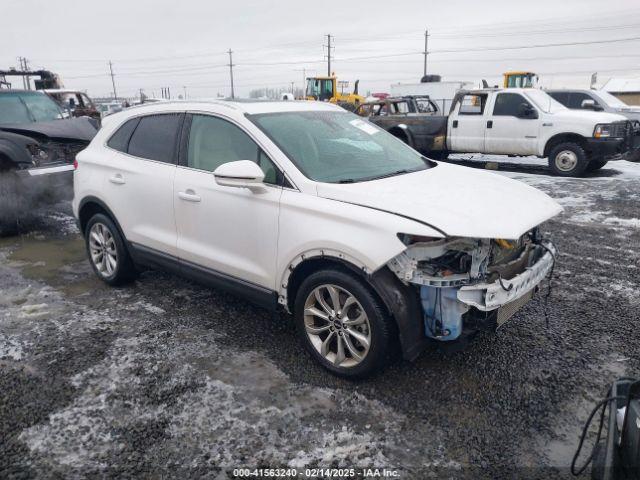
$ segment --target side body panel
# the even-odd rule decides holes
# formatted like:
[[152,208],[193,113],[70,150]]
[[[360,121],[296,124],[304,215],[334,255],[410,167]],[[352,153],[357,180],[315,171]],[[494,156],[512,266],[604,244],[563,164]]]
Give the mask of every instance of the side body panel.
[[[447,145],[449,150],[453,152],[483,153],[485,150],[485,137],[488,108],[486,106],[483,114],[460,114],[461,103],[458,101],[448,118],[447,133]],[[486,102],[490,102],[489,98]]]

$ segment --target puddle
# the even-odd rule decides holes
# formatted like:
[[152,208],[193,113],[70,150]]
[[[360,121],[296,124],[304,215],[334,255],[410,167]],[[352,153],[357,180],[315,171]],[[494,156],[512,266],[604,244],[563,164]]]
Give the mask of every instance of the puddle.
[[94,276],[87,261],[84,240],[78,235],[71,235],[54,239],[38,235],[7,238],[0,241],[0,248],[6,248],[10,250],[6,257],[10,266],[19,268],[23,276],[29,279],[41,281],[60,290],[67,295],[76,296],[89,293],[102,285]]

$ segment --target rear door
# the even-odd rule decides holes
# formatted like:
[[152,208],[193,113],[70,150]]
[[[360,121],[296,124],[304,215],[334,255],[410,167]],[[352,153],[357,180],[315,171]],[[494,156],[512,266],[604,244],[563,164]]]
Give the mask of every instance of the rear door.
[[491,110],[491,115],[487,116],[485,142],[485,153],[502,154],[533,155],[537,153],[540,123],[537,118],[519,118],[519,110],[523,103],[531,108],[536,109],[521,93],[502,92],[496,94],[495,100]]
[[128,241],[174,256],[177,255],[177,239],[174,215],[173,196],[173,182],[176,169],[178,138],[184,117],[182,113],[165,113],[144,116],[130,120],[123,124],[107,142],[107,146],[111,148],[111,153],[105,173],[104,191],[108,204],[121,226]]
[[463,96],[457,103],[452,114],[449,118],[448,133],[448,145],[450,150],[454,152],[464,152],[483,153],[485,150],[485,141],[484,141],[486,126],[485,112],[488,98],[488,95],[479,93],[475,94],[470,93]]

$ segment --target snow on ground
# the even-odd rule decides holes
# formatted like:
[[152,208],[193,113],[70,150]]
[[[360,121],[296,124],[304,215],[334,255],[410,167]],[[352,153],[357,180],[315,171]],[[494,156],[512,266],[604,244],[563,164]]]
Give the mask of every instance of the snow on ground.
[[617,201],[621,196],[621,189],[625,192],[625,201],[640,202],[640,192],[637,187],[640,180],[640,164],[626,161],[612,161],[600,170],[582,178],[567,178],[552,176],[546,169],[548,160],[535,157],[513,157],[494,155],[461,154],[449,156],[450,162],[462,161],[466,164],[478,163],[498,174],[522,181],[544,191],[551,196],[565,208],[564,219],[570,223],[583,224],[604,224],[625,229],[640,229],[640,218],[620,218],[612,215],[612,209],[602,207],[610,201]]

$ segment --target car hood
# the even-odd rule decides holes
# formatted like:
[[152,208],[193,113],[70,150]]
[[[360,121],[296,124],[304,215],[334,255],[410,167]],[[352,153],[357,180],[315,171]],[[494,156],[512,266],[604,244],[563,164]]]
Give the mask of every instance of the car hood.
[[640,120],[640,107],[625,107],[623,108],[616,108],[616,112],[622,115],[631,120]]
[[97,133],[97,128],[88,117],[78,117],[80,118],[63,119],[51,121],[22,124],[0,124],[0,130],[27,136],[35,135],[48,137],[53,139],[77,140],[90,142]]
[[317,194],[321,197],[377,209],[409,218],[436,228],[448,236],[456,236],[478,238],[493,238],[516,239],[531,229],[561,212],[563,208],[546,194],[521,182],[493,173],[439,162],[435,167],[422,171],[371,181],[348,184],[317,183]]
[[556,117],[572,121],[579,120],[588,120],[592,121],[594,125],[600,123],[610,123],[622,121],[627,121],[626,117],[617,113],[611,113],[598,111],[582,110],[576,110],[565,109],[556,111],[553,115]]

